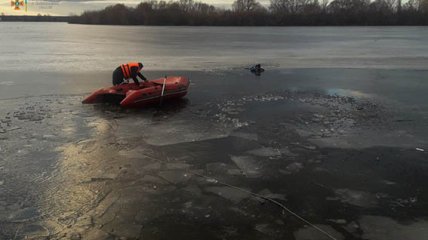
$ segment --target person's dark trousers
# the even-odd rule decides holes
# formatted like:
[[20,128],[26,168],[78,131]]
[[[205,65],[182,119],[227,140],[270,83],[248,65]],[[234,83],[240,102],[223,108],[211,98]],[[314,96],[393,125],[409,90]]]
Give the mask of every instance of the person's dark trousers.
[[114,86],[119,85],[124,82],[124,77],[122,71],[120,67],[117,68],[113,71],[112,82]]

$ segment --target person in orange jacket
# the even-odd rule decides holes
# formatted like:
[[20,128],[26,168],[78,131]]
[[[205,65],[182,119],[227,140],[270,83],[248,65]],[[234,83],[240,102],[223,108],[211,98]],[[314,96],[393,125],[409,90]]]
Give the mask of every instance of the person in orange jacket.
[[121,65],[114,70],[113,73],[112,81],[114,86],[122,84],[125,80],[128,80],[132,78],[136,85],[139,86],[139,82],[137,78],[137,76],[141,78],[143,80],[147,82],[148,80],[142,75],[140,71],[142,70],[143,66],[144,65],[140,62],[129,62],[131,63],[123,64]]

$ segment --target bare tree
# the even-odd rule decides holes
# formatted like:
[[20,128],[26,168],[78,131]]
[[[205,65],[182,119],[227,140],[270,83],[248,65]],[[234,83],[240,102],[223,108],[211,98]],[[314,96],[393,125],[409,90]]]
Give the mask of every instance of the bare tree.
[[390,11],[395,11],[395,10],[397,6],[398,1],[396,0],[382,0],[385,1],[386,5]]
[[419,7],[418,9],[424,13],[427,14],[428,12],[428,0],[419,0]]
[[321,4],[320,5],[321,8],[324,12],[326,10],[329,4],[329,0],[322,0]]
[[193,9],[195,4],[193,0],[180,0],[179,3],[181,9],[185,12],[191,12]]
[[255,26],[276,25],[428,25],[428,0],[405,0],[401,9],[401,0],[270,0],[270,12],[265,9],[257,0],[234,0],[233,10],[217,9],[213,6],[194,0],[145,0],[134,8],[119,4],[97,11],[86,11],[79,16],[71,17],[69,22],[78,23],[101,24],[119,24],[124,25],[128,24],[151,25],[239,25]]
[[399,3],[395,0],[376,0],[370,4],[370,9],[375,11],[379,13],[387,14],[391,14],[395,12],[398,8],[397,4]]
[[270,3],[270,10],[275,13],[291,13],[293,14],[301,12],[304,8],[306,6],[314,2],[313,0],[271,0]]
[[252,12],[263,9],[263,8],[260,3],[259,3],[255,0],[236,0],[233,4],[233,10],[239,12]]
[[353,12],[355,13],[363,11],[369,6],[370,2],[370,0],[333,0],[329,5],[330,10],[333,12]]

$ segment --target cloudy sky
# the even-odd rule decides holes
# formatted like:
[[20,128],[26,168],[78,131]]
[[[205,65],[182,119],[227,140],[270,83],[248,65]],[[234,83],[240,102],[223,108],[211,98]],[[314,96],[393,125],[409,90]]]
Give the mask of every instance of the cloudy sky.
[[[85,10],[91,10],[104,8],[106,6],[118,3],[123,3],[130,6],[134,6],[144,0],[121,0],[117,1],[109,0],[28,0],[28,8],[26,13],[23,9],[16,11],[11,5],[11,0],[0,0],[0,13],[3,13],[7,15],[32,15],[41,14],[60,15],[79,14]],[[201,0],[203,2],[214,5],[218,7],[222,7],[229,8],[234,0]],[[258,0],[263,4],[268,4],[270,0]]]

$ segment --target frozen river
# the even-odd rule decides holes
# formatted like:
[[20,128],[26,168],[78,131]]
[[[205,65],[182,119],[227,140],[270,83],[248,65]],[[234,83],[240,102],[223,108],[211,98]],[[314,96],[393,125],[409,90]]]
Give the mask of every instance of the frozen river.
[[89,72],[113,69],[116,65],[131,60],[143,60],[148,70],[200,70],[227,69],[257,62],[277,68],[289,68],[336,67],[351,68],[426,69],[428,65],[428,27],[422,27],[181,27],[109,26],[73,25],[62,23],[0,23],[0,70],[9,70],[20,71],[24,70],[66,72]]
[[[326,239],[415,240],[428,239],[428,164],[428,108],[426,104],[428,87],[428,29],[412,27],[278,28],[130,27],[69,25],[61,23],[0,23],[0,213],[0,239],[281,239],[314,240]],[[185,75],[191,78],[190,93],[182,101],[140,110],[127,110],[107,105],[81,105],[81,101],[88,92],[110,84],[111,72],[118,64],[132,60],[143,60],[147,69],[145,75],[151,79],[166,75]],[[267,71],[256,77],[243,68],[257,62],[262,63]],[[323,233],[287,212],[283,205],[325,232]]]

